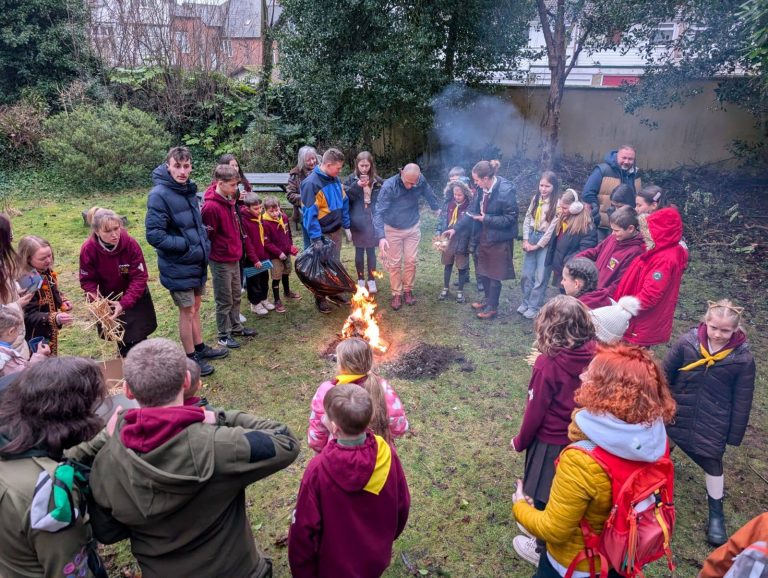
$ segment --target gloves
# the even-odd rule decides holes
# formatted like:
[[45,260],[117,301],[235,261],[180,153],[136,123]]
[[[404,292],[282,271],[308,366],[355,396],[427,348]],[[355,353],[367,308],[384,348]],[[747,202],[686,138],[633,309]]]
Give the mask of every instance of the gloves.
[[344,229],[344,232],[348,243],[351,243],[352,241],[352,237],[351,230],[349,229]]

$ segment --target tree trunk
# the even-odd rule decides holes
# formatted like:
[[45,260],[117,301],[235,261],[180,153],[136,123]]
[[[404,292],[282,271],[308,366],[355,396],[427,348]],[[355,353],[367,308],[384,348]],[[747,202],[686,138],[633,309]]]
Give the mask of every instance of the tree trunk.
[[547,102],[540,124],[542,139],[542,146],[540,160],[541,170],[553,170],[557,162],[559,155],[558,151],[561,107],[564,90],[565,75],[562,67],[556,66],[552,73]]
[[261,76],[259,84],[261,105],[265,110],[267,103],[267,93],[270,85],[273,68],[273,23],[268,16],[268,0],[261,0],[261,29],[262,41]]

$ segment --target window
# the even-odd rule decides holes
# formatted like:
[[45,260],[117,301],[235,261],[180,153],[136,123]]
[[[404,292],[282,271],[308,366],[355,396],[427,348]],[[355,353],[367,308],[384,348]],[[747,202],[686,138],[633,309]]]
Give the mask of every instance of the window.
[[183,31],[177,31],[175,34],[175,42],[178,49],[182,54],[188,54],[190,51],[187,37],[187,33]]
[[665,45],[670,43],[674,40],[675,34],[675,23],[661,23],[654,32],[651,40],[653,45]]

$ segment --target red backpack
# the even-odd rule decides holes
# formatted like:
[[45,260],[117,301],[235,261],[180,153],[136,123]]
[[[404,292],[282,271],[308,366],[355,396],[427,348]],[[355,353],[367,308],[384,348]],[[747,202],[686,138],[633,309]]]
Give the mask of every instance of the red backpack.
[[565,578],[571,578],[578,563],[585,559],[589,560],[590,576],[596,577],[595,558],[600,560],[600,578],[606,578],[610,567],[626,578],[645,577],[641,569],[647,564],[666,555],[670,571],[675,570],[670,544],[675,522],[674,495],[674,468],[667,448],[663,457],[652,463],[627,460],[613,455],[591,442],[586,440],[571,444],[566,449],[578,450],[587,453],[600,465],[611,480],[612,490],[612,507],[601,534],[595,534],[584,517],[580,522],[586,548],[576,556],[569,566]]

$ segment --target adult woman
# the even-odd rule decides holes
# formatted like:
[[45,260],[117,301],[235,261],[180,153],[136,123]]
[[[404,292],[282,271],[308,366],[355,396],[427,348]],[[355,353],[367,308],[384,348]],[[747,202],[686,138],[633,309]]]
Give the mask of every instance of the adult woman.
[[[287,200],[294,206],[291,220],[295,223],[301,224],[302,220],[301,184],[304,179],[311,173],[318,162],[317,152],[314,147],[307,145],[299,148],[297,165],[289,171],[289,176],[286,188],[286,194]],[[310,242],[308,234],[302,225],[303,239],[305,249],[309,246]]]
[[58,333],[61,328],[72,324],[74,318],[67,312],[72,309],[72,305],[60,291],[57,274],[52,269],[54,257],[50,243],[45,239],[31,235],[21,238],[18,247],[18,268],[24,286],[25,280],[33,277],[39,280],[29,289],[33,294],[30,300],[24,307],[24,316],[26,328],[25,338],[28,341],[40,336],[48,341],[53,356],[58,354]]
[[123,229],[120,217],[111,210],[99,208],[93,212],[91,224],[92,235],[82,245],[80,253],[80,284],[89,299],[94,299],[98,296],[109,298],[113,313],[112,317],[123,322],[125,330],[122,342],[119,346],[119,353],[123,358],[133,346],[148,337],[157,327],[156,316],[150,292],[147,285],[148,277],[147,268],[142,251],[138,243]]
[[504,178],[496,175],[500,162],[495,161],[480,161],[473,167],[472,178],[480,193],[474,199],[470,209],[455,226],[444,233],[450,238],[457,231],[472,227],[472,244],[476,245],[478,260],[476,270],[478,277],[484,288],[485,299],[472,304],[472,308],[478,311],[477,317],[481,319],[491,319],[497,316],[501,286],[501,281],[515,277],[512,258],[513,250],[513,241],[517,234],[518,210],[515,189],[511,182]]
[[25,290],[20,296],[17,281],[17,263],[18,257],[12,245],[13,236],[10,219],[4,214],[0,214],[0,304],[13,307],[21,314],[22,320],[18,328],[18,336],[12,344],[14,350],[26,360],[31,356],[25,337],[25,326],[23,320],[23,307],[32,299],[33,293]]
[[[94,362],[82,358],[66,357],[49,359],[29,368],[5,391],[0,412],[0,497],[0,564],[0,575],[10,578],[37,576],[107,576],[99,560],[85,508],[84,491],[85,482],[76,464],[61,464],[65,450],[96,435],[104,425],[94,412],[106,392],[101,371]],[[52,495],[52,480],[56,480],[56,494]]]
[[[567,435],[572,442],[588,440],[609,454],[627,460],[653,463],[668,453],[664,423],[668,423],[675,414],[675,406],[661,368],[648,352],[639,348],[622,344],[600,349],[582,376],[582,384],[574,396],[575,403],[582,408],[575,412]],[[546,541],[546,554],[541,555],[535,578],[561,577],[577,555],[585,549],[580,520],[586,519],[593,531],[600,535],[612,506],[611,479],[588,451],[580,451],[570,446],[561,453],[552,486],[549,501],[542,512],[529,505],[519,479],[513,499],[513,512],[518,522],[536,537]],[[575,578],[589,576],[587,559],[576,565]],[[611,569],[608,576],[618,578],[619,574]]]

